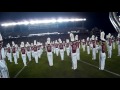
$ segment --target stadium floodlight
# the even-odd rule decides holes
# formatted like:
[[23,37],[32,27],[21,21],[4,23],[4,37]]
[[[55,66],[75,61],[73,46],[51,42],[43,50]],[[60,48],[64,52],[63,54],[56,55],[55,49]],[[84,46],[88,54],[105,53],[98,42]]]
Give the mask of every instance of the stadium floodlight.
[[69,22],[69,19],[64,19],[64,22]]
[[67,19],[69,18],[66,19],[60,18],[58,19],[51,19],[47,20],[49,19],[43,20],[33,20],[20,22],[4,23],[0,25],[6,27],[10,26],[21,25],[37,24],[48,23],[56,23],[69,22],[83,21],[87,21],[86,20],[85,18],[75,18]]
[[77,19],[71,19],[69,21],[73,22]]
[[28,23],[32,24],[36,24],[36,21],[31,21]]
[[17,25],[21,25],[25,23],[22,22],[17,22]]
[[86,21],[86,18],[84,18],[83,21]]
[[24,21],[23,23],[24,25],[28,25],[30,23],[28,21]]
[[1,26],[5,26],[5,27],[9,26],[13,26],[17,24],[15,23],[3,23],[5,24],[1,24]]
[[52,19],[51,21],[52,23],[56,23],[58,21],[56,19]]
[[53,21],[51,20],[43,20],[42,23],[51,23]]
[[61,19],[57,19],[57,22],[62,23],[63,21],[63,19],[59,18]]
[[77,19],[77,18],[73,21],[85,21],[87,19]]
[[77,19],[77,18],[73,21],[81,21],[83,19]]
[[1,26],[5,26],[6,28],[7,24],[3,23],[5,24],[1,24]]
[[41,22],[43,21],[39,20],[34,21],[38,24],[43,23]]
[[9,23],[8,25],[9,25],[13,26],[17,24],[15,23]]

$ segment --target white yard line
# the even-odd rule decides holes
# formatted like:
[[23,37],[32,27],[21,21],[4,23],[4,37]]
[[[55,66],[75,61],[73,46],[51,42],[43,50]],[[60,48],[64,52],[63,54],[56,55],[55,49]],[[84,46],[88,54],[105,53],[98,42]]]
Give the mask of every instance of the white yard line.
[[[105,71],[112,74],[120,77],[120,74],[115,73],[111,71],[104,69],[104,71]],[[94,67],[99,69],[100,68],[96,66],[91,64],[81,60],[80,61],[86,64]]]
[[[111,71],[104,69],[104,71],[105,71],[112,74],[120,77],[120,74],[115,73]],[[94,67],[99,69],[99,67],[91,64],[81,60],[80,61],[86,64]],[[18,78],[16,77],[23,71],[26,66],[24,66],[14,77],[14,78]],[[29,63],[28,61],[27,65]]]
[[[23,71],[26,66],[24,66],[14,77],[14,78],[18,78],[16,77]],[[27,65],[29,63],[28,61]]]

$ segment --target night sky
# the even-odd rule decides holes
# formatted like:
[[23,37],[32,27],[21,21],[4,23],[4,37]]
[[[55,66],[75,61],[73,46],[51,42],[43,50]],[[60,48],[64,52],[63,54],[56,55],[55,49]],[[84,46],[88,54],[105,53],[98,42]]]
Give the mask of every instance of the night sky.
[[49,18],[47,19],[51,18],[66,17],[66,18],[68,17],[72,18],[77,17],[82,17],[87,19],[87,20],[84,25],[86,25],[84,26],[90,30],[94,27],[98,27],[100,29],[104,30],[105,32],[109,32],[113,33],[116,32],[111,23],[109,19],[109,12],[0,12],[0,23],[11,21],[19,21],[32,19],[36,19]]

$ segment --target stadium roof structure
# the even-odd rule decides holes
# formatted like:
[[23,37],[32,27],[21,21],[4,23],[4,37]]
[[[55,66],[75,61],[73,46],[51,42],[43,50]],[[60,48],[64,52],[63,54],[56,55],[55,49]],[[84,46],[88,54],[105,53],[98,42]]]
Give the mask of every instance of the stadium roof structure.
[[39,24],[52,23],[56,23],[69,22],[75,22],[82,21],[86,21],[86,18],[68,18],[62,19],[64,18],[59,18],[57,19],[52,19],[38,20],[27,20],[29,21],[26,20],[18,22],[14,22],[4,23],[1,24],[2,27],[14,26],[19,25],[28,25]]

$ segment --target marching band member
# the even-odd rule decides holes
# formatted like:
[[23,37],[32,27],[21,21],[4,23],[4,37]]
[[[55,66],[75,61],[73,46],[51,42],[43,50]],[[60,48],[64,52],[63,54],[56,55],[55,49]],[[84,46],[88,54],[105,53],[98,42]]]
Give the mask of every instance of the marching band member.
[[72,69],[75,70],[77,69],[77,54],[76,53],[77,47],[76,43],[74,39],[74,35],[71,33],[70,32],[71,43],[72,41],[71,46],[71,52],[72,64]]
[[34,54],[35,62],[38,63],[38,58],[37,49],[36,40],[34,40]]
[[79,46],[79,50],[80,49],[81,45],[81,40],[78,40],[80,48]]
[[17,59],[19,58],[19,48],[17,44],[14,46],[16,47],[16,51]]
[[90,46],[89,37],[87,37],[87,53],[89,56],[90,52]]
[[75,37],[77,48],[76,52],[77,56],[77,60],[80,60],[80,44],[78,40],[78,35],[75,36]]
[[41,57],[41,56],[43,52],[43,44],[41,43],[39,43],[40,47],[40,59]]
[[49,66],[53,66],[53,58],[52,47],[50,42],[50,38],[47,38],[46,48],[48,61],[49,62]]
[[92,44],[93,42],[92,46],[93,44],[92,49],[92,60],[96,60],[96,48],[95,37],[96,36],[92,35]]
[[52,52],[54,52],[54,42],[55,41],[51,42],[52,48]]
[[61,39],[59,39],[59,45],[60,55],[62,62],[64,59],[64,44],[63,44]]
[[66,39],[66,46],[65,44],[66,48],[67,56],[71,55],[70,54],[70,46],[69,39]]
[[[96,35],[95,39],[96,47],[97,48],[98,48],[99,44],[98,43],[98,37]],[[96,49],[96,53],[98,53],[98,50]]]
[[63,46],[65,52],[65,41],[63,41]]
[[10,44],[8,42],[7,47],[7,53],[8,61],[9,59],[11,63],[12,61],[12,56]]
[[5,57],[6,59],[7,53],[7,47],[4,47]]
[[3,46],[2,48],[3,44],[3,40],[1,34],[0,35],[0,78],[9,78],[9,74],[7,66],[5,59],[5,52]]
[[43,43],[40,43],[40,52],[41,50],[40,56],[40,58],[43,52],[43,47],[44,49]]
[[106,55],[105,51],[106,53],[106,49],[105,38],[104,40],[105,33],[103,32],[101,32],[100,38],[102,42],[102,43],[99,49],[100,51],[100,57],[99,66],[99,70],[104,70],[105,66]]
[[27,64],[26,56],[26,52],[24,44],[24,42],[21,42],[21,46],[20,44],[21,50],[21,54],[24,65],[25,66],[27,66],[26,62]]
[[40,42],[37,42],[37,47],[38,51],[37,49],[38,57],[41,58],[41,53],[40,49],[41,47]]
[[83,39],[82,42],[83,52],[85,52],[85,39]]
[[108,58],[111,58],[112,54],[112,43],[111,34],[109,32],[108,37]]
[[57,57],[59,54],[59,52],[58,43],[56,39],[55,44],[55,48]]
[[15,64],[18,64],[16,51],[15,43],[13,41],[12,43],[12,51],[14,59]]
[[92,39],[93,38],[90,38],[90,49],[91,51],[93,46]]
[[53,43],[53,47],[52,45],[53,49],[54,55],[56,53],[55,42],[54,40]]
[[29,62],[30,60],[31,62],[31,48],[29,43],[27,41],[26,45],[26,49]]
[[112,44],[114,50],[115,48],[115,38],[116,37],[112,36]]
[[106,36],[106,40],[107,50],[107,52],[109,48],[109,44],[107,43],[109,43],[109,39],[107,38],[109,38],[109,34],[107,35]]
[[120,32],[118,35],[118,56],[120,56]]
[[31,48],[32,56],[34,59],[34,47],[33,43],[31,43]]

